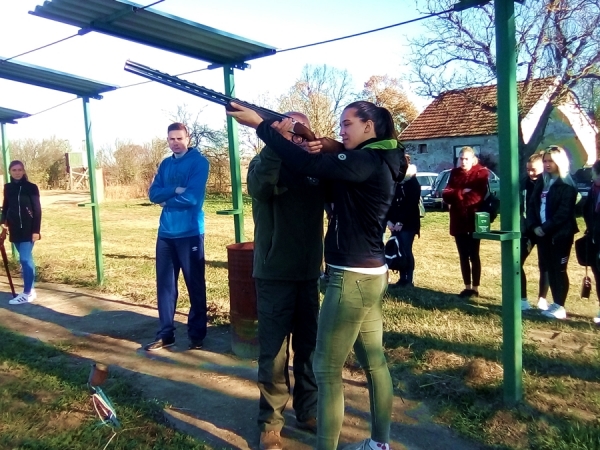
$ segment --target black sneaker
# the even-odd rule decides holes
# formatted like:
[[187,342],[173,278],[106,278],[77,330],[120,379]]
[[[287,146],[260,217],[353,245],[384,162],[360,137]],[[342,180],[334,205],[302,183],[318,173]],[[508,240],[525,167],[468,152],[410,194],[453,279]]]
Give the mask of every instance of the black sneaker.
[[478,292],[472,289],[465,289],[459,293],[458,296],[458,297],[462,298],[466,298],[477,297],[479,296]]
[[144,346],[144,350],[149,351],[154,351],[161,350],[161,349],[173,346],[175,344],[175,340],[174,339],[169,341],[167,341],[163,339],[159,339],[157,340],[152,342]]
[[191,340],[188,347],[189,350],[198,350],[203,348],[203,341],[199,340]]

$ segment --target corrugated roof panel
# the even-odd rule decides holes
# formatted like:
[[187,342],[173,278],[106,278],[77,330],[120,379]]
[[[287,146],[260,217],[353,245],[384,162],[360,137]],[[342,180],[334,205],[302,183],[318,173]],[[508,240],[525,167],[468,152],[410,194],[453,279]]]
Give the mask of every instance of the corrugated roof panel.
[[277,53],[275,48],[179,17],[171,15],[124,0],[46,0],[42,6],[37,6],[31,14],[72,25],[85,30],[90,30],[154,47],[216,64],[236,64]]
[[30,114],[23,112],[5,108],[0,107],[0,123],[16,123],[16,120],[28,117],[30,117]]
[[116,86],[109,85],[69,74],[41,67],[20,62],[10,61],[5,61],[0,55],[0,78],[6,79],[73,94],[80,97],[95,98],[102,98],[100,93],[117,89]]

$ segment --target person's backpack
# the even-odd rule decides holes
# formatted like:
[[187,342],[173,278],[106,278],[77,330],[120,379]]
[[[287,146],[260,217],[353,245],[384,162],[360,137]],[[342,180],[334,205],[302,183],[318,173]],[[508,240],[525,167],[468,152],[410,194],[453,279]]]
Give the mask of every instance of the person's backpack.
[[479,212],[487,212],[490,217],[490,224],[495,220],[497,216],[499,211],[500,201],[496,195],[491,192],[489,182],[488,180],[488,187],[486,195],[480,205],[478,209]]
[[407,260],[406,256],[401,253],[397,237],[392,235],[388,240],[385,245],[384,253],[387,266],[389,270],[399,271],[405,269],[407,264]]

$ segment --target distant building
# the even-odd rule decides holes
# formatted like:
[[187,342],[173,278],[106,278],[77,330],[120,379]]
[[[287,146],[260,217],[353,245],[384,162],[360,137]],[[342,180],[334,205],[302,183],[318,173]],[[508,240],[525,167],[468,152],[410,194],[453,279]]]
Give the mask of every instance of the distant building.
[[[437,172],[453,167],[461,147],[470,145],[480,154],[483,161],[495,170],[498,160],[497,115],[495,111],[497,100],[496,85],[443,92],[400,134],[400,139],[406,146],[412,160],[421,171],[428,170]],[[564,147],[570,155],[572,172],[585,165],[592,164],[596,159],[596,137],[599,131],[591,119],[579,106],[575,98],[571,96],[569,100],[553,108],[539,149],[554,144]],[[525,114],[521,124],[524,142],[528,142],[551,95],[557,87],[553,78],[534,79],[527,85],[523,82],[517,83],[521,110]]]

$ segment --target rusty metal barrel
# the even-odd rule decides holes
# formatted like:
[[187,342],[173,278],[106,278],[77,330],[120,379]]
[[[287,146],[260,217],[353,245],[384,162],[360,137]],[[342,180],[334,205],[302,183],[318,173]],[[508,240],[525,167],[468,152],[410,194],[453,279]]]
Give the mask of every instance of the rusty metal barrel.
[[232,349],[237,356],[244,358],[258,358],[259,353],[258,332],[258,320],[255,284],[252,275],[254,242],[246,242],[227,245],[229,290],[230,296],[230,314]]

